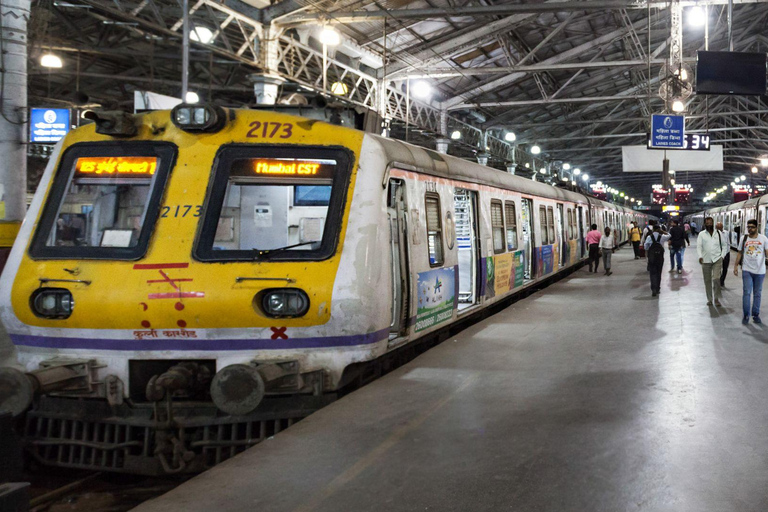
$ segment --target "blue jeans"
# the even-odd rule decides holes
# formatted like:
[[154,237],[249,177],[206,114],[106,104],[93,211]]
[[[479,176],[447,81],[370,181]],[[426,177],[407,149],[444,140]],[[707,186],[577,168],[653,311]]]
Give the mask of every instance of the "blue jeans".
[[756,274],[746,271],[742,271],[743,287],[743,309],[744,317],[750,317],[750,300],[752,295],[755,295],[752,303],[751,313],[753,317],[758,317],[760,312],[762,287],[765,276],[765,274]]
[[677,262],[677,268],[682,270],[683,266],[683,259],[685,250],[685,246],[680,248],[670,248],[670,258],[671,266],[674,270],[675,264],[675,259]]

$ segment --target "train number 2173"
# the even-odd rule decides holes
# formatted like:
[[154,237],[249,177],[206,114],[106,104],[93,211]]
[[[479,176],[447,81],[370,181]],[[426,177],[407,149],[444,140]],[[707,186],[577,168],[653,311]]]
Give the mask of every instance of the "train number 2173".
[[185,217],[191,213],[195,217],[199,217],[202,212],[202,207],[199,205],[176,205],[175,207],[171,206],[162,206],[161,216],[162,218],[173,217]]
[[255,121],[249,124],[251,128],[245,137],[252,138],[280,138],[285,139],[290,138],[293,134],[292,132],[294,124],[290,123],[266,122]]

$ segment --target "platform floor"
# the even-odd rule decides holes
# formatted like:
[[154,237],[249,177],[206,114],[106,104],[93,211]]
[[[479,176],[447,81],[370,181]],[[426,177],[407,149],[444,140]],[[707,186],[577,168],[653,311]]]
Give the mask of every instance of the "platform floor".
[[614,255],[614,275],[591,274],[584,269],[457,335],[405,366],[320,411],[290,429],[135,510],[142,512],[171,511],[339,512],[344,511],[692,511],[768,511],[768,327],[741,324],[741,280],[729,274],[723,309],[708,308],[694,246],[686,253],[687,272],[682,275],[664,273],[660,298],[652,298],[644,260],[635,261],[626,247]]

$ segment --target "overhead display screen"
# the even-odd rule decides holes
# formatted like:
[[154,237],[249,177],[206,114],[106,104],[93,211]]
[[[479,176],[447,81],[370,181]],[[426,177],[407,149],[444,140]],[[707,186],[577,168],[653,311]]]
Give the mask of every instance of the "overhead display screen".
[[150,178],[154,175],[157,168],[157,157],[81,157],[76,160],[75,177],[80,178],[97,179]]
[[266,178],[271,177],[293,179],[333,179],[336,162],[331,160],[285,159],[275,159],[255,158],[253,159],[240,159],[233,161],[230,177],[259,178]]

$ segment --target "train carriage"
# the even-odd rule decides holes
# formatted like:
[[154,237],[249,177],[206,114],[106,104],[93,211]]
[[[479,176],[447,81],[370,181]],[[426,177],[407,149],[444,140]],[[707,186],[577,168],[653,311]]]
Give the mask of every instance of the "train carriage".
[[0,370],[0,405],[20,416],[29,450],[43,464],[146,473],[196,471],[216,463],[261,440],[302,414],[301,397],[323,397],[341,388],[363,366],[580,264],[586,259],[584,236],[591,223],[616,229],[624,242],[633,219],[645,225],[646,215],[575,193],[397,141],[327,123],[275,113],[182,105],[171,111],[136,114],[91,114],[96,122],[73,131],[55,150],[0,280],[0,316],[16,348],[17,365]]

